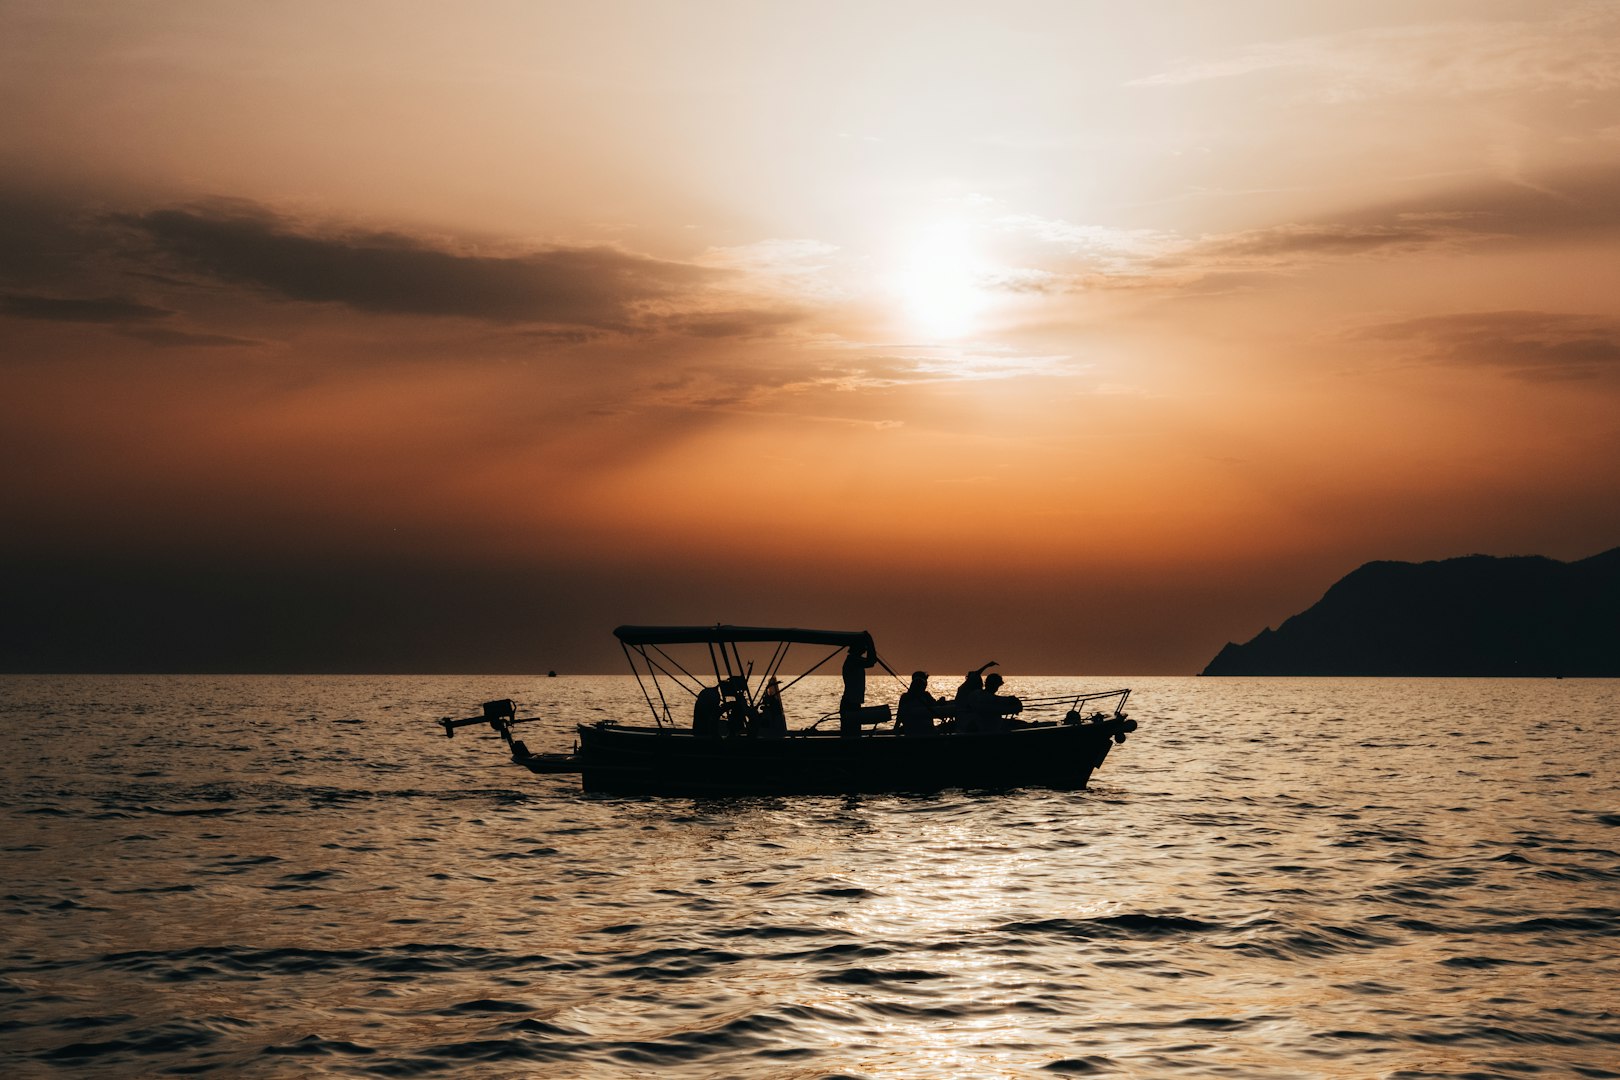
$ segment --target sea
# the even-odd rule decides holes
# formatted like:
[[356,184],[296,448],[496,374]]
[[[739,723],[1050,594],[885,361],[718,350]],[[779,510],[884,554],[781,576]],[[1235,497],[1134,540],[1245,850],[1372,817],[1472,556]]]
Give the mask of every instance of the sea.
[[1620,1077],[1620,683],[1601,680],[1009,678],[1008,692],[1049,696],[1126,685],[1138,727],[1084,789],[704,800],[583,796],[575,777],[530,775],[483,726],[446,738],[437,719],[474,715],[484,699],[515,698],[532,750],[570,750],[574,723],[648,715],[631,677],[2,676],[0,688],[0,1076],[775,1078],[1341,1077],[1380,1078]]

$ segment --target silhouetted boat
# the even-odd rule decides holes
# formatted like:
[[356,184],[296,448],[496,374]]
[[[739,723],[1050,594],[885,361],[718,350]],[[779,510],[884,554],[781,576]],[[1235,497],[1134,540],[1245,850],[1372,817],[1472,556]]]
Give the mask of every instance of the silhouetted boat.
[[[953,718],[950,702],[940,702],[933,714],[942,721],[931,734],[901,734],[892,728],[888,704],[823,714],[807,727],[765,735],[761,718],[767,696],[786,695],[793,686],[847,650],[869,649],[874,662],[881,664],[866,632],[718,625],[712,626],[622,626],[614,630],[643,692],[653,723],[641,725],[608,721],[580,725],[573,753],[532,753],[511,728],[536,718],[519,718],[511,700],[486,702],[482,716],[440,722],[449,736],[464,725],[487,722],[509,744],[514,761],[538,773],[579,773],[586,792],[692,796],[849,793],[1033,786],[1078,790],[1136,724],[1123,711],[1130,689],[1040,699],[992,698],[996,713],[1021,717],[991,725],[1005,730],[963,730],[970,722]],[[790,680],[782,681],[783,664],[793,646],[832,647]],[[713,734],[699,717],[680,724],[671,702],[701,701],[706,692]],[[705,660],[701,676],[675,654],[679,646]],[[759,673],[742,648],[770,650]],[[841,730],[819,730],[827,720],[839,721]]]

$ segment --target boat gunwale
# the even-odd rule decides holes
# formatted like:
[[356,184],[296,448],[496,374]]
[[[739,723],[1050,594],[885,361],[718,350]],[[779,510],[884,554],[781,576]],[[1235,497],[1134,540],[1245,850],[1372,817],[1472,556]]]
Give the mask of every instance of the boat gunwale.
[[878,740],[920,740],[950,738],[997,738],[1033,732],[1075,728],[1100,732],[1109,724],[1084,723],[1075,724],[1057,720],[1027,722],[1017,727],[995,732],[936,730],[920,734],[910,734],[897,730],[873,730],[857,736],[846,736],[838,730],[797,729],[788,731],[784,736],[769,737],[749,735],[699,735],[689,726],[632,724],[607,720],[576,724],[577,730],[609,731],[620,734],[701,739],[728,744],[778,744],[786,740],[822,739],[855,741]]

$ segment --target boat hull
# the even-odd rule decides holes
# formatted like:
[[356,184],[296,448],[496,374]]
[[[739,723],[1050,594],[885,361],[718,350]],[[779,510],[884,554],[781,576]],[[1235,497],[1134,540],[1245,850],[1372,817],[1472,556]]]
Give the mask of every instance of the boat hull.
[[1122,722],[1112,719],[1104,723],[1035,725],[1002,733],[907,736],[885,733],[845,739],[836,733],[806,732],[775,739],[697,737],[687,729],[635,727],[608,723],[580,726],[577,764],[586,792],[688,796],[827,794],[1034,786],[1064,789],[1084,788],[1094,770],[1104,762]]

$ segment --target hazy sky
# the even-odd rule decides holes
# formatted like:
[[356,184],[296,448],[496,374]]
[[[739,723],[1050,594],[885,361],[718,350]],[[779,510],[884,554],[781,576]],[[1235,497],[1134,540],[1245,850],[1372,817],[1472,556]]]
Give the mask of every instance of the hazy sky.
[[995,656],[1009,672],[1183,673],[1307,605],[1360,562],[1489,553],[1581,558],[1620,544],[1620,4],[1524,2],[578,3],[0,2],[0,529],[5,617],[0,666],[120,670],[615,670],[618,622],[752,622],[870,629],[895,667],[955,671]]

